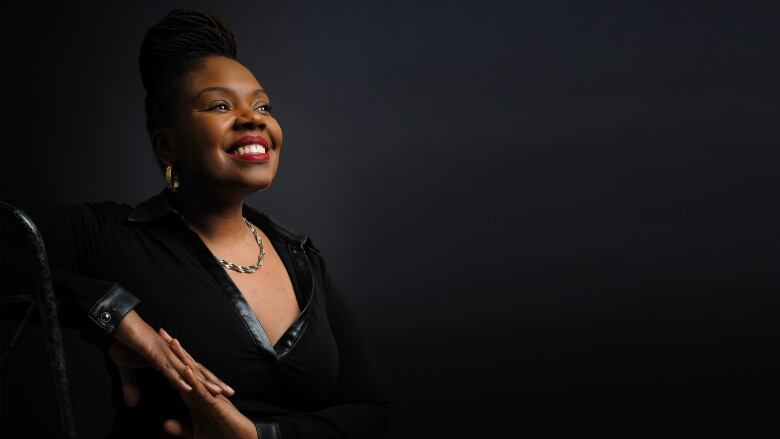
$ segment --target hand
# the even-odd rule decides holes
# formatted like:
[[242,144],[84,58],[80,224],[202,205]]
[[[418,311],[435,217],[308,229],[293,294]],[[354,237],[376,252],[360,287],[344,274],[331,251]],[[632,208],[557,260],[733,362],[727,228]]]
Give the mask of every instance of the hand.
[[[118,368],[123,390],[123,394],[126,404],[131,407],[136,405],[140,397],[140,391],[135,379],[135,368],[150,367],[155,368],[175,386],[183,390],[191,389],[191,385],[183,379],[179,371],[183,370],[185,365],[173,351],[168,342],[172,338],[161,328],[159,333],[153,329],[141,318],[135,310],[131,310],[121,321],[114,335],[114,341],[109,349],[109,354]],[[194,368],[197,377],[212,394],[224,394],[231,396],[236,392],[202,365],[198,363]]]
[[219,438],[224,439],[257,439],[257,432],[254,422],[239,412],[229,399],[222,394],[212,395],[195,373],[195,368],[199,365],[182,346],[177,339],[173,338],[169,340],[171,348],[185,365],[182,375],[191,386],[192,390],[183,390],[177,387],[184,403],[189,407],[193,422],[191,427],[184,425],[181,421],[174,419],[167,419],[163,425],[164,430],[171,435],[193,439]]
[[109,355],[117,366],[123,391],[123,396],[127,405],[131,407],[135,406],[140,398],[140,390],[135,379],[135,368],[147,368],[151,367],[150,363],[142,357],[120,342],[113,341],[109,349]]
[[191,411],[192,422],[192,426],[186,426],[177,420],[171,419],[166,420],[163,425],[163,429],[169,434],[173,436],[189,439],[223,439],[222,437],[214,427],[202,413],[195,411]]

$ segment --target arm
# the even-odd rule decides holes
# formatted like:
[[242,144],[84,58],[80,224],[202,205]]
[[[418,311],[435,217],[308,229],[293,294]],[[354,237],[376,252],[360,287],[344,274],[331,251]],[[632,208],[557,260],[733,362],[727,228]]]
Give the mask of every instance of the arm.
[[[183,401],[189,406],[193,419],[193,427],[185,426],[180,420],[168,419],[164,427],[169,434],[189,438],[210,437],[206,434],[199,435],[196,419],[206,420],[200,423],[200,431],[214,431],[221,437],[234,439],[358,438],[367,439],[384,437],[390,429],[389,415],[390,407],[387,389],[382,375],[347,303],[326,274],[325,281],[328,318],[337,344],[340,357],[339,380],[329,405],[324,409],[281,416],[251,419],[242,414],[228,399],[221,395],[213,396],[195,382],[190,373],[185,370],[181,373],[193,386],[194,390],[190,392],[179,391]],[[183,362],[194,369],[198,364],[175,339],[166,334],[162,334]]]
[[123,287],[119,283],[88,276],[60,268],[55,268],[51,270],[56,293],[64,302],[60,309],[65,310],[64,321],[65,326],[71,326],[79,328],[83,337],[99,347],[107,347],[114,340],[121,323],[125,322],[125,317],[131,313],[135,313],[134,309],[140,301],[137,297]]
[[[119,204],[111,202],[101,203],[63,204],[33,208],[26,211],[39,230],[43,238],[59,303],[57,308],[63,311],[63,323],[80,329],[82,337],[103,349],[107,349],[118,368],[122,380],[125,401],[133,407],[141,396],[132,376],[134,367],[154,367],[173,384],[181,388],[189,387],[177,371],[184,367],[165,341],[140,316],[134,309],[140,302],[139,298],[115,281],[101,279],[94,259],[105,253],[100,247],[112,243],[110,234],[127,213]],[[199,368],[196,372],[212,392],[233,395],[234,391],[205,368]]]
[[67,326],[80,328],[83,336],[88,340],[101,347],[107,346],[112,340],[114,333],[122,320],[140,301],[136,296],[116,282],[87,274],[92,256],[100,244],[110,223],[108,207],[119,207],[109,203],[87,203],[85,204],[60,204],[29,209],[27,213],[38,228],[43,238],[52,274],[52,279],[63,316],[63,323]]
[[387,386],[359,323],[346,300],[327,272],[324,263],[321,259],[329,322],[338,346],[340,361],[339,380],[328,407],[314,411],[274,417],[255,422],[260,439],[335,438],[383,438],[390,430],[390,404]]

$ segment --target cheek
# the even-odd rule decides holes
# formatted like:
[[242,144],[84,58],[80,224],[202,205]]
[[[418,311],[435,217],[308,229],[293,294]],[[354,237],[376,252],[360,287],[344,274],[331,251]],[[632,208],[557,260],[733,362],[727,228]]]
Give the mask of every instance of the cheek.
[[280,125],[276,119],[272,119],[272,121],[268,125],[269,129],[269,133],[274,144],[274,145],[278,147],[282,145],[283,139],[283,134],[282,129]]
[[193,125],[192,129],[188,134],[190,145],[199,154],[209,154],[221,148],[225,140],[225,133],[230,131],[232,125],[225,121],[214,120],[210,119],[196,121]]
[[186,163],[186,166],[192,169],[202,169],[211,167],[215,164],[215,160],[221,160],[225,158],[221,151],[222,146],[221,128],[215,124],[197,120],[189,126],[190,130],[183,130],[179,136],[178,147],[180,160]]

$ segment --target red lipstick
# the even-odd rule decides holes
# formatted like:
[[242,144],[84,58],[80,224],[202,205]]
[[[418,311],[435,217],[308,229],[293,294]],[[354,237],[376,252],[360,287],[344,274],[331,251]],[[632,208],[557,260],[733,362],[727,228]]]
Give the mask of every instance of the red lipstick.
[[[226,152],[228,156],[237,160],[251,162],[265,162],[269,160],[270,156],[270,149],[269,144],[270,142],[261,136],[243,136],[231,144]],[[265,150],[265,152],[259,153],[252,152],[240,154],[238,148],[247,145],[261,145]]]
[[261,136],[243,136],[230,145],[229,152],[238,148],[238,147],[253,144],[257,144],[261,145],[268,150],[269,148],[269,141]]

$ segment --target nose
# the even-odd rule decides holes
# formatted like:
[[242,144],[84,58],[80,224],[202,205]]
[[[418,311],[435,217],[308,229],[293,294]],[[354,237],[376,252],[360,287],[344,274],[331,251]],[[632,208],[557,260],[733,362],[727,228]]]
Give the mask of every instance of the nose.
[[257,111],[248,107],[245,107],[238,116],[235,121],[236,128],[255,129],[265,130],[266,127],[265,116]]

